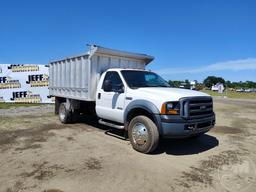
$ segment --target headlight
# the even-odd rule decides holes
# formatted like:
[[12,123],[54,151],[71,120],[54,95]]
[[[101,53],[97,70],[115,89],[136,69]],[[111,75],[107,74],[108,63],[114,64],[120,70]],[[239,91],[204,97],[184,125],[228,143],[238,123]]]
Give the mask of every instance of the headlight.
[[179,107],[179,102],[165,102],[167,103],[163,103],[162,106],[161,110],[161,114],[168,114],[175,115],[179,114],[179,110],[180,106]]
[[168,111],[172,109],[174,109],[174,104],[172,103],[167,103],[166,106],[166,110]]

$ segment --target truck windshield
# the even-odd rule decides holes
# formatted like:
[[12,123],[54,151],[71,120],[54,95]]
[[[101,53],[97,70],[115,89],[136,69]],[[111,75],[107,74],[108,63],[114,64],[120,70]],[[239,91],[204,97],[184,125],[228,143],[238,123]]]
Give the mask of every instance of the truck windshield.
[[125,80],[129,87],[133,89],[145,87],[170,87],[170,85],[162,78],[158,75],[152,72],[146,71],[138,71],[126,70],[122,70],[121,72]]

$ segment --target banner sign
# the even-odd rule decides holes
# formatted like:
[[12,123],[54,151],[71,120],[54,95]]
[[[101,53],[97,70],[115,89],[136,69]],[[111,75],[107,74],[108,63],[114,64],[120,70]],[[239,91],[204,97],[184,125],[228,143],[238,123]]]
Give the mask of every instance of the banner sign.
[[0,64],[0,102],[6,102],[29,103],[54,103],[54,98],[49,98],[49,92],[48,88],[49,82],[48,83],[49,76],[48,67],[44,65],[30,64]]

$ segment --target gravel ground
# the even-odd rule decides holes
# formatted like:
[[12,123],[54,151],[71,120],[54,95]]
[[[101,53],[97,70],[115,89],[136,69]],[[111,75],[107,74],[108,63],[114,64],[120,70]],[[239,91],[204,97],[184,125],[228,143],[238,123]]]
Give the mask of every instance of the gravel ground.
[[49,105],[0,110],[0,192],[21,192],[25,191],[32,192],[44,191],[51,192],[114,191],[120,192],[127,191],[187,191],[256,191],[256,174],[255,170],[256,154],[255,146],[256,140],[256,101],[235,100],[217,98],[214,103],[215,111],[217,115],[217,124],[213,130],[197,139],[162,140],[158,149],[154,154],[147,155],[139,153],[133,150],[128,140],[122,139],[122,133],[97,124],[93,118],[82,118],[78,124],[62,125],[53,112],[53,106]]
[[0,109],[0,117],[5,117],[22,116],[27,115],[40,116],[44,114],[51,113],[53,112],[53,105],[42,105],[38,106],[32,106],[28,108],[29,107],[21,107],[6,109]]

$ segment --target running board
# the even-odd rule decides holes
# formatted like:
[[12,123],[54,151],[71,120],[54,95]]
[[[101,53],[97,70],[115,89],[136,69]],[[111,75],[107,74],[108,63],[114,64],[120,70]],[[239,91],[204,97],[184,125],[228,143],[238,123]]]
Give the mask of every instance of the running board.
[[122,125],[118,125],[113,123],[107,122],[101,119],[97,122],[100,124],[111,127],[118,129],[124,129],[124,126]]

